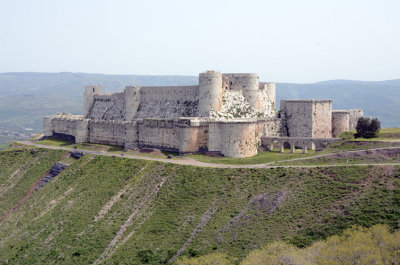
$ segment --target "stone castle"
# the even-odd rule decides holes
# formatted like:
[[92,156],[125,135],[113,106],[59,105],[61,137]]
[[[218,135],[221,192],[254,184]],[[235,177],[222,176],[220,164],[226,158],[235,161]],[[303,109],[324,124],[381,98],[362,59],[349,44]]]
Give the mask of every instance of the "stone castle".
[[363,111],[359,109],[332,111],[332,100],[281,100],[280,111],[276,110],[276,84],[259,82],[258,74],[238,73],[221,74],[215,71],[208,71],[199,75],[199,84],[194,86],[126,87],[122,93],[104,94],[101,86],[86,86],[84,94],[84,108],[83,115],[74,115],[62,113],[44,118],[44,137],[70,137],[77,143],[88,142],[123,146],[127,149],[150,148],[186,153],[215,152],[230,157],[248,157],[256,155],[260,148],[271,150],[276,145],[283,152],[285,146],[289,145],[293,153],[296,147],[302,148],[304,153],[309,149],[324,146],[338,140],[334,139],[342,132],[355,129],[355,125],[359,117],[363,116]]

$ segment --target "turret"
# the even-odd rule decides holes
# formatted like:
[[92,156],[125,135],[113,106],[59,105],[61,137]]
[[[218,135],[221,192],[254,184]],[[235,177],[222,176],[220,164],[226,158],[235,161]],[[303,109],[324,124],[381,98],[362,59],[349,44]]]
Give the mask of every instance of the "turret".
[[224,78],[230,80],[224,82],[228,84],[224,86],[230,90],[242,91],[244,96],[252,108],[259,111],[262,107],[262,94],[259,88],[259,78],[258,74],[252,73],[231,73],[227,74],[223,74]]
[[269,98],[272,102],[274,106],[275,109],[276,107],[276,84],[272,82],[268,82],[267,84],[266,82],[265,90],[266,88],[266,93],[267,93]]
[[336,111],[332,111],[332,136],[334,137],[338,137],[341,133],[349,130],[350,118],[350,112],[345,110],[334,110]]
[[213,109],[217,111],[221,111],[222,107],[222,75],[220,72],[212,71],[208,71],[204,73],[200,73],[199,78],[199,117],[208,117],[210,114],[210,110]]
[[103,93],[102,86],[85,86],[85,91],[83,94],[84,101],[84,105],[83,114],[85,118],[87,118],[89,114],[91,108],[94,102],[94,95]]

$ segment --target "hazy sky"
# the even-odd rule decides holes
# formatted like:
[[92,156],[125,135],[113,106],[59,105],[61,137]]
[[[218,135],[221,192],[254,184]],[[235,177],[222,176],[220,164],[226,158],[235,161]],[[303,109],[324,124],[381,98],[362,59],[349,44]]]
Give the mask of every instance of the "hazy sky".
[[291,1],[279,0],[267,1],[203,0],[199,1],[159,0],[124,1],[116,0],[0,0],[0,72],[28,71],[41,72],[59,72],[64,71],[115,74],[161,74],[196,75],[200,72],[211,69],[227,72],[257,72],[263,81],[290,82],[311,82],[332,79],[382,80],[400,78],[400,0],[305,0]]

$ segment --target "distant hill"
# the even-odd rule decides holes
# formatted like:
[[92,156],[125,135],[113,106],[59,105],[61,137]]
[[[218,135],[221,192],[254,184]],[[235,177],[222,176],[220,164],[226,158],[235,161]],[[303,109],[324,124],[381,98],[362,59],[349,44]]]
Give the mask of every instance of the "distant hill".
[[[122,91],[126,85],[140,85],[144,86],[155,85],[192,85],[198,83],[198,76],[161,76],[139,75],[111,75],[62,72],[64,73],[0,73],[0,136],[2,131],[11,132],[15,134],[36,133],[42,131],[42,117],[59,112],[70,112],[78,115],[82,110],[82,93],[85,85],[101,84],[106,92]],[[367,116],[376,116],[381,120],[384,127],[400,127],[400,80],[395,80],[375,82],[371,82],[344,80],[334,80],[315,83],[305,84],[277,83],[277,96],[278,102],[282,99],[307,98],[334,99],[334,109],[353,108],[363,108]]]
[[341,80],[334,80],[308,84],[299,84],[281,83],[277,84],[277,99],[299,99],[303,98],[326,99],[334,99],[333,108],[337,109],[360,108],[364,110],[366,116],[378,117],[381,121],[383,127],[400,127],[400,79],[395,80],[369,82],[363,81]]

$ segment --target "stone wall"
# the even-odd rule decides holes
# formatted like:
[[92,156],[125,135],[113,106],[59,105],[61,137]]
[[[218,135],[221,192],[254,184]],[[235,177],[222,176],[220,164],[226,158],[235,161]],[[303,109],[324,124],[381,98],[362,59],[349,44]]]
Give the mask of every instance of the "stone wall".
[[179,141],[178,134],[175,121],[171,119],[170,120],[154,119],[145,119],[137,121],[138,135],[138,146],[142,148],[150,147],[174,151],[179,151]]
[[281,109],[280,114],[283,120],[282,123],[283,134],[292,137],[303,137],[326,138],[331,138],[332,124],[331,120],[332,118],[332,100],[281,100]]
[[94,120],[104,120],[125,121],[125,93],[119,92],[120,93],[106,94],[98,95],[94,95],[94,102],[87,117]]
[[282,120],[279,118],[268,118],[266,119],[262,119],[257,121],[257,128],[258,126],[257,132],[262,134],[262,136],[273,137],[280,137],[282,134]]
[[345,111],[348,111],[350,115],[349,120],[349,130],[351,131],[356,130],[356,126],[359,118],[363,117],[364,115],[363,110],[361,109],[349,109]]
[[307,101],[303,100],[281,100],[280,106],[282,118],[282,124],[284,135],[291,137],[312,137],[313,105],[311,100]]
[[124,145],[125,149],[129,149],[133,150],[138,148],[138,143],[139,135],[137,123],[138,122],[134,121],[132,122],[126,122],[125,124],[126,128],[125,133],[125,140]]
[[332,136],[332,100],[315,100],[313,103],[313,117],[312,124],[313,130],[312,137],[317,138],[331,138]]
[[156,118],[175,119],[181,117],[194,117],[198,116],[198,107],[199,103],[198,86],[179,86],[175,87],[168,86],[164,87],[140,87],[140,103],[134,118],[136,119],[147,118]]
[[179,144],[179,153],[196,153],[200,151],[204,151],[207,149],[208,137],[208,122],[196,119],[190,119],[180,118],[177,125]]
[[98,121],[90,120],[89,125],[89,134],[90,138],[89,142],[94,143],[99,143],[104,144],[124,146],[125,142],[126,124],[122,121]]
[[338,137],[341,133],[349,130],[350,113],[348,111],[334,110],[336,111],[332,111],[332,137]]
[[48,137],[53,135],[55,133],[57,134],[70,135],[74,137],[77,143],[85,142],[89,141],[89,135],[88,124],[89,120],[80,115],[75,115],[60,113],[54,116],[44,118],[44,136]]

